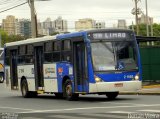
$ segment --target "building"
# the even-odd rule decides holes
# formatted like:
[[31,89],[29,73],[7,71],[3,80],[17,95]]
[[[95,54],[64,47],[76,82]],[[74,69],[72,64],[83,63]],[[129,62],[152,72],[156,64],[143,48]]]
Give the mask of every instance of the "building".
[[67,28],[68,24],[67,26],[67,21],[62,19],[62,17],[58,17],[56,20],[52,21],[51,18],[47,18],[44,22],[40,23],[39,21],[38,26],[38,34],[41,35],[50,35],[55,32],[63,33],[68,31],[68,26]]
[[118,26],[117,27],[121,29],[126,29],[127,28],[126,21],[127,20],[120,19],[122,20],[118,20]]
[[55,27],[54,29],[54,23],[55,22],[51,21],[51,18],[47,18],[44,22],[40,23],[39,21],[38,26],[38,34],[41,35],[51,35],[54,31]]
[[[142,13],[141,17],[138,18],[138,23],[141,24],[147,24],[147,16],[143,14]],[[148,17],[148,23],[149,25],[153,24],[153,18],[152,17]]]
[[8,33],[8,35],[15,35],[17,31],[16,30],[17,25],[18,23],[18,19],[15,18],[15,16],[10,15],[5,18],[7,19],[3,19],[2,22],[2,29]]
[[84,18],[86,19],[79,19],[79,20],[75,22],[75,27],[76,31],[86,30],[93,29],[95,28],[95,24],[96,24],[95,20],[88,18]]
[[54,19],[54,25],[53,23],[55,30],[55,32],[64,33],[68,31],[68,28],[67,21],[61,18],[63,17],[59,16],[55,21]]
[[27,38],[30,38],[32,34],[31,33],[31,21],[28,19],[20,19],[18,23],[19,23],[19,28],[17,26],[17,31],[19,29],[19,35],[23,36]]
[[105,27],[105,22],[96,22],[95,24],[95,28],[98,29],[104,29]]

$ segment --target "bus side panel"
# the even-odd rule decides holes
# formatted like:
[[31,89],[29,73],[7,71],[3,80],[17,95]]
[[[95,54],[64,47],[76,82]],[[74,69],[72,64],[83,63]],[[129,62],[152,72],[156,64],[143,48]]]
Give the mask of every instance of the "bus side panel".
[[57,73],[58,87],[58,92],[63,92],[62,87],[62,85],[63,77],[67,76],[71,79],[69,80],[72,80],[73,84],[72,82],[72,89],[74,92],[74,85],[73,78],[74,80],[73,75],[73,66],[71,64],[67,63],[58,63],[57,66]]
[[44,88],[45,92],[58,92],[58,87],[57,76],[56,67],[56,63],[54,64],[43,64],[43,68],[44,78]]
[[11,84],[10,71],[10,66],[5,66],[5,75],[4,79],[5,77],[6,87],[11,89]]
[[21,77],[22,79],[23,75],[26,79],[28,84],[28,90],[31,91],[35,91],[35,82],[34,69],[34,65],[21,65],[23,66],[19,66],[17,67],[18,75],[18,85],[20,90]]

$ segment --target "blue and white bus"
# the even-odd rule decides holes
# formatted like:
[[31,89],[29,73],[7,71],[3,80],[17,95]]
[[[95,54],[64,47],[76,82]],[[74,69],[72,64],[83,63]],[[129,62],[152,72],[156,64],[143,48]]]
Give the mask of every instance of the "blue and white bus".
[[134,33],[130,30],[110,29],[103,29],[99,30],[93,30],[77,32],[73,33],[63,34],[55,36],[46,37],[31,39],[15,42],[5,44],[5,74],[6,84],[11,87],[12,90],[21,90],[23,97],[28,97],[37,96],[37,94],[49,93],[53,93],[59,97],[64,97],[68,100],[74,100],[78,98],[79,94],[93,94],[106,95],[110,99],[115,99],[118,95],[120,91],[126,92],[131,91],[137,91],[141,89],[141,67],[139,50],[136,42],[136,38]]

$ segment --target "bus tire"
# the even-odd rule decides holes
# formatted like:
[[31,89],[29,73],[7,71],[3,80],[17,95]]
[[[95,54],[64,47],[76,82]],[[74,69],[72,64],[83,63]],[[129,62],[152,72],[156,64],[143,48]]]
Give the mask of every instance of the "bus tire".
[[21,92],[23,97],[25,98],[29,98],[31,96],[29,91],[28,90],[28,85],[26,80],[22,80],[21,85]]
[[106,94],[106,95],[109,100],[113,100],[118,96],[119,92],[109,92],[107,93]]
[[0,83],[3,83],[4,81],[4,76],[1,72],[0,77]]
[[78,100],[79,94],[76,94],[72,92],[72,82],[68,79],[67,79],[64,84],[63,88],[64,96],[67,100],[71,101],[76,100]]

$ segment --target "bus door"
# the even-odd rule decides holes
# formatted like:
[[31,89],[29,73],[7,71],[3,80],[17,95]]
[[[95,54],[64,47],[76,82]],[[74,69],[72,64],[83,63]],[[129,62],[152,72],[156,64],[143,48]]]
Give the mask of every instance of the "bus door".
[[87,72],[87,63],[86,50],[85,46],[84,41],[77,41],[73,42],[73,58],[74,74],[74,86],[75,92],[88,92],[87,87],[88,87]]
[[34,55],[35,59],[34,62],[35,76],[35,88],[38,90],[43,90],[44,85],[43,70],[43,47],[41,46],[36,46],[34,49],[34,53],[35,57]]
[[11,50],[10,53],[11,55],[10,64],[11,62],[10,67],[10,74],[11,78],[10,76],[11,80],[11,89],[14,89],[12,90],[17,89],[18,89],[18,81],[17,68],[17,50]]

